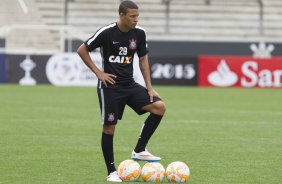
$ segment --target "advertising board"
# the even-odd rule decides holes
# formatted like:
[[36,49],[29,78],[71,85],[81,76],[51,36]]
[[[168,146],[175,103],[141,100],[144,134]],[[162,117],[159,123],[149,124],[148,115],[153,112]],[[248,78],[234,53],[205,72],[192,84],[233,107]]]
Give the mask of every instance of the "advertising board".
[[7,79],[6,78],[6,56],[5,54],[1,54],[0,52],[0,83],[5,83]]
[[259,59],[251,57],[244,57],[222,56],[199,56],[199,86],[220,87],[242,87],[247,88],[258,87],[263,88],[267,87],[278,88],[282,87],[282,57],[276,57],[264,59]]
[[[7,69],[7,79],[9,83],[18,83],[21,85],[52,84],[58,86],[96,86],[98,80],[95,74],[87,67],[76,53],[61,53],[53,55],[8,55]],[[134,61],[134,69],[135,67],[134,76],[135,80],[144,86],[144,81],[138,65],[137,61]],[[91,53],[90,55],[92,59],[95,63],[101,70],[102,67],[102,59],[99,53]]]
[[197,58],[195,57],[150,57],[151,73],[152,84],[169,85],[193,85],[191,86],[197,85],[197,77],[198,65]]

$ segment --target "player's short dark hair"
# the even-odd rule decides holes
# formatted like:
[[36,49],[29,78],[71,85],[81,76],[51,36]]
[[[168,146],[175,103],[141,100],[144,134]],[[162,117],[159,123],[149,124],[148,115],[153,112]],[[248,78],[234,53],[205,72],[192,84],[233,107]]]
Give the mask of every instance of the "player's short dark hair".
[[137,4],[132,1],[128,0],[125,0],[121,2],[119,8],[119,14],[122,13],[126,14],[128,11],[128,9],[138,9],[138,8]]

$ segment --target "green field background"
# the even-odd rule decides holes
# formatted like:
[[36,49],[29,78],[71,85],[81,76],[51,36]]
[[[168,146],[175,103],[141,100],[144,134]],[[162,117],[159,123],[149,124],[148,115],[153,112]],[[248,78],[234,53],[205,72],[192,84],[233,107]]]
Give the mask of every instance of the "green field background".
[[[228,88],[224,89],[187,87],[163,87],[159,86],[155,88],[163,98],[166,104],[167,111],[159,127],[148,145],[148,150],[154,154],[162,157],[162,163],[164,167],[174,161],[183,161],[188,165],[191,171],[191,177],[188,184],[282,184],[282,91],[275,89],[250,89]],[[100,147],[101,130],[100,111],[95,87],[55,87],[47,85],[28,87],[13,85],[0,85],[0,184],[95,184],[106,183],[106,170]],[[118,124],[114,138],[115,161],[117,166],[121,161],[130,158],[131,152],[135,146],[141,127],[148,114],[138,116],[131,109],[127,108],[123,119]],[[140,178],[136,183],[143,183]]]

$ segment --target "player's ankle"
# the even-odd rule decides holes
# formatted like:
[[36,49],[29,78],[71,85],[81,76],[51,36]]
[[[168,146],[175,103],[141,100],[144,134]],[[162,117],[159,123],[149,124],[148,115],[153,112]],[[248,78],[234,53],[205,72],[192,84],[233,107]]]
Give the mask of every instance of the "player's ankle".
[[135,148],[134,151],[135,153],[139,153],[146,150],[144,149],[146,148]]

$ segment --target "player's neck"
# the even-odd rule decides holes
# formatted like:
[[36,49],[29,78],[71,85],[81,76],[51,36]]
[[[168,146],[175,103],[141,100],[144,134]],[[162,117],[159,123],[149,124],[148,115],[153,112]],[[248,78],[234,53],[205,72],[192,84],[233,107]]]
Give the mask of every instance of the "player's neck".
[[117,25],[120,31],[123,32],[129,32],[130,30],[131,29],[127,26],[121,23],[120,19],[117,23]]

